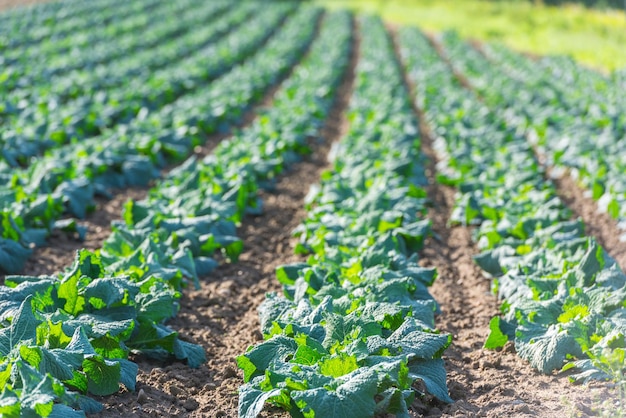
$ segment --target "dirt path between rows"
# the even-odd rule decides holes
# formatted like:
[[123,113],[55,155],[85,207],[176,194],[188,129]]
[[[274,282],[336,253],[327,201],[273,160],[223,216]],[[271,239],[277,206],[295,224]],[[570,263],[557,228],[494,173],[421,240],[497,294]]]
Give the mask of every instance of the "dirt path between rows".
[[[349,101],[356,62],[355,52],[350,70],[339,91],[339,98],[321,135],[326,140],[316,146],[314,154],[279,178],[274,191],[260,192],[266,209],[262,216],[246,218],[238,232],[247,247],[238,263],[222,265],[211,277],[205,279],[200,290],[187,290],[181,302],[181,312],[168,324],[186,340],[203,345],[209,361],[198,369],[190,369],[183,363],[158,363],[138,356],[134,358],[140,367],[136,393],[126,391],[101,399],[106,409],[96,417],[237,417],[237,388],[243,381],[234,360],[249,345],[261,341],[256,309],[268,291],[280,291],[274,275],[275,266],[302,259],[293,255],[294,241],[290,233],[305,217],[303,199],[309,188],[327,166],[326,158],[329,144],[341,137],[348,125],[342,114]],[[471,256],[477,252],[472,243],[470,230],[465,228],[448,229],[446,225],[454,200],[454,189],[435,183],[435,157],[427,126],[421,124],[423,151],[430,159],[426,168],[430,183],[428,191],[433,203],[429,216],[433,223],[434,237],[428,239],[421,255],[421,265],[437,267],[439,276],[431,291],[444,312],[437,318],[438,330],[454,334],[454,343],[444,354],[451,396],[456,401],[451,405],[433,403],[431,399],[416,400],[411,409],[411,416],[476,417],[553,417],[594,416],[593,406],[616,395],[608,386],[599,382],[587,387],[573,386],[564,375],[545,376],[536,372],[515,354],[511,344],[499,351],[482,350],[482,345],[487,335],[489,318],[498,313],[498,302],[489,290],[490,283],[472,261]],[[71,263],[73,248],[99,248],[110,231],[110,221],[120,218],[122,205],[128,198],[141,199],[147,191],[139,189],[128,189],[110,201],[99,201],[97,211],[88,222],[91,232],[86,242],[80,244],[65,236],[51,237],[51,245],[30,260],[38,260],[27,268],[28,273],[44,274],[60,270]],[[597,216],[587,205],[579,208],[568,200],[568,192],[560,197],[591,226],[588,233],[598,236],[591,222]],[[263,412],[264,417],[287,416],[281,412],[270,410]],[[0,0],[1,8],[26,2]],[[264,105],[270,104],[274,90],[264,98]],[[197,151],[203,155],[211,151],[210,145]],[[562,186],[556,185],[562,190],[568,190],[567,182]],[[606,230],[606,224],[600,224],[598,231]]]
[[[517,356],[512,343],[508,343],[503,350],[492,351],[481,348],[489,333],[489,320],[499,313],[496,297],[490,292],[490,280],[483,277],[481,271],[473,262],[471,256],[478,253],[472,242],[470,230],[462,227],[450,228],[446,227],[454,202],[455,189],[440,185],[433,181],[429,188],[429,195],[433,201],[433,207],[429,213],[435,237],[427,240],[422,256],[422,265],[437,268],[439,275],[430,292],[441,305],[443,313],[437,318],[437,327],[443,332],[451,333],[454,337],[453,345],[444,353],[450,393],[456,403],[428,411],[430,416],[504,417],[550,417],[593,416],[593,408],[598,408],[603,401],[617,396],[607,384],[598,382],[587,387],[575,386],[562,374],[542,375]],[[423,139],[425,152],[432,154],[429,141]],[[431,163],[428,177],[433,180]]]
[[[470,229],[462,227],[448,228],[447,223],[453,208],[456,189],[437,183],[435,166],[438,159],[434,149],[431,129],[424,120],[422,109],[418,109],[413,102],[415,112],[419,120],[423,154],[428,158],[426,173],[429,181],[428,196],[433,202],[428,214],[433,223],[433,237],[426,240],[420,263],[426,267],[437,267],[438,277],[430,291],[441,307],[443,313],[437,317],[437,327],[440,331],[452,334],[455,339],[444,355],[450,393],[455,402],[449,406],[441,404],[434,407],[416,401],[413,406],[415,416],[450,417],[549,417],[590,416],[601,402],[618,395],[605,383],[595,383],[585,387],[572,385],[564,375],[542,375],[517,356],[513,344],[509,343],[501,350],[496,351],[486,350],[482,347],[489,333],[489,320],[499,313],[499,303],[490,290],[490,280],[484,277],[480,269],[472,260],[472,256],[478,252],[473,243]],[[415,90],[405,73],[405,82],[413,97]],[[396,55],[401,62],[399,53],[396,47]]]

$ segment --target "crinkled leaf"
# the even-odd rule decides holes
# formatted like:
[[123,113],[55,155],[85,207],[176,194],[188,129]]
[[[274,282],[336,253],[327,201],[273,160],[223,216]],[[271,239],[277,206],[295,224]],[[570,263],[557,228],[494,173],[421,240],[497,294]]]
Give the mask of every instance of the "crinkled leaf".
[[104,396],[116,393],[119,389],[119,383],[121,379],[121,364],[116,361],[110,361],[98,356],[93,356],[83,360],[83,368],[88,380],[88,391],[95,395]]

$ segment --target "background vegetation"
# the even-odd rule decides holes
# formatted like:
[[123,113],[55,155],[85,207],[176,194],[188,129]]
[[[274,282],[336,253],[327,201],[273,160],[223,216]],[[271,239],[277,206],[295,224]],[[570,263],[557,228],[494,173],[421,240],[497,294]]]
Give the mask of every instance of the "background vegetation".
[[[626,67],[626,13],[620,10],[606,10],[588,9],[581,5],[570,4],[559,7],[528,1],[444,0],[315,0],[320,4],[333,8],[348,7],[355,10],[379,13],[389,22],[400,24],[415,24],[428,31],[457,30],[462,36],[479,40],[501,42],[515,49],[535,54],[566,54],[587,65],[604,70],[612,70]],[[544,4],[560,0],[543,0]],[[597,5],[598,1],[585,0]]]

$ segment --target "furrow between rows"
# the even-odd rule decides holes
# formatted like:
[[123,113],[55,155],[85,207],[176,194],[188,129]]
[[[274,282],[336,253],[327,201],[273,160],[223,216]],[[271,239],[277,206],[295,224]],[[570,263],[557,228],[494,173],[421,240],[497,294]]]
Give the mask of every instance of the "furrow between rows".
[[[584,222],[586,234],[595,238],[602,246],[617,262],[622,270],[626,272],[626,240],[620,239],[618,222],[607,213],[599,210],[598,205],[571,175],[569,171],[550,165],[545,155],[533,142],[531,137],[532,132],[528,131],[524,133],[527,140],[532,146],[534,156],[543,168],[543,175],[545,180],[553,185],[557,194],[566,207],[570,209],[572,213],[571,220],[580,219]],[[455,76],[463,86],[474,94],[479,101],[484,102],[481,92],[451,59],[439,40],[433,36],[429,36],[429,40],[442,59],[447,63]],[[484,52],[478,43],[470,44],[479,52]],[[468,42],[465,47],[471,48]]]
[[[184,340],[163,322],[177,315],[182,290],[191,284],[200,287],[199,276],[207,276],[223,261],[236,261],[242,250],[243,242],[236,234],[236,225],[246,213],[257,213],[261,208],[257,190],[260,183],[270,185],[273,178],[308,149],[302,142],[310,128],[302,123],[315,124],[324,103],[321,97],[309,119],[294,121],[282,119],[286,109],[294,108],[294,97],[311,68],[299,71],[281,91],[279,102],[264,114],[264,118],[219,144],[213,153],[201,161],[192,158],[166,175],[142,201],[130,201],[124,206],[123,221],[112,224],[113,232],[98,252],[79,251],[71,267],[56,275],[46,276],[9,276],[0,288],[1,320],[11,319],[9,331],[15,334],[17,328],[24,338],[12,338],[7,349],[20,350],[21,355],[5,357],[7,345],[2,345],[2,370],[14,369],[16,374],[2,374],[0,378],[9,386],[1,393],[3,409],[10,408],[11,412],[28,413],[34,409],[49,408],[57,413],[66,412],[80,417],[83,412],[97,412],[103,406],[86,395],[108,395],[117,392],[121,385],[131,391],[136,389],[137,364],[127,359],[130,353],[159,361],[178,359],[186,362],[188,367],[197,368],[206,361],[206,353],[202,347]],[[323,14],[322,9],[302,6],[280,31],[281,35],[270,42],[264,54],[248,65],[247,70],[252,76],[250,98],[257,97],[262,90],[289,70],[303,55],[316,34],[316,23]],[[36,389],[30,385],[40,378],[47,387],[54,387],[54,394],[29,403],[25,400]],[[273,134],[266,122],[272,120],[285,125]],[[329,94],[335,86],[330,79],[327,85]],[[38,354],[48,357],[44,366]],[[37,332],[37,343],[28,335]],[[61,362],[68,359],[72,362],[61,367]],[[329,75],[323,70],[318,77]]]

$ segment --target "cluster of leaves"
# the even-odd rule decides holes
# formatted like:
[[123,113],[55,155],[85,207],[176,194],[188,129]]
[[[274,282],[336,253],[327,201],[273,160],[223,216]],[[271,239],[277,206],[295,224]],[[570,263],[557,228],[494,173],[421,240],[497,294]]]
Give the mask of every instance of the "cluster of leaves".
[[600,209],[619,221],[626,229],[626,155],[623,143],[626,136],[626,101],[617,76],[610,78],[578,65],[570,59],[563,57],[548,57],[536,62],[500,46],[484,46],[486,58],[476,51],[471,50],[452,33],[443,38],[453,53],[461,53],[465,49],[465,55],[471,59],[457,63],[492,107],[508,107],[509,123],[527,131],[548,165],[567,171],[579,182],[598,203]]
[[[301,238],[297,252],[312,253],[307,262],[278,267],[277,278],[284,285],[285,298],[270,294],[259,310],[265,340],[238,358],[246,382],[240,389],[239,416],[248,418],[257,417],[266,402],[286,409],[293,417],[364,417],[386,412],[406,417],[415,392],[411,384],[421,379],[427,391],[443,401],[450,401],[441,354],[451,342],[451,337],[434,331],[434,316],[437,306],[426,288],[435,280],[435,270],[419,267],[415,253],[430,230],[429,221],[415,218],[425,212],[425,191],[419,186],[425,183],[416,125],[389,37],[378,18],[364,18],[360,23],[363,48],[357,69],[355,90],[349,113],[350,131],[334,150],[334,169],[323,174],[321,186],[309,193],[309,216],[297,231]],[[327,51],[334,51],[336,38],[347,40],[348,30],[330,37]]]
[[[464,89],[420,32],[413,28],[401,32],[402,51],[410,76],[417,85],[427,86],[418,90],[419,100],[425,107],[429,123],[440,136],[436,141],[438,151],[447,170],[441,179],[459,187],[457,206],[451,219],[452,223],[479,225],[474,234],[482,253],[474,258],[476,262],[487,274],[497,277],[493,286],[503,300],[503,317],[492,319],[491,333],[486,343],[487,348],[501,347],[509,339],[514,339],[518,354],[544,373],[559,369],[578,368],[578,373],[571,378],[584,381],[593,378],[620,378],[623,373],[626,338],[626,276],[612,259],[591,239],[586,238],[581,221],[569,221],[570,213],[558,198],[552,183],[543,179],[545,175],[524,135],[502,110],[489,110],[471,91]],[[480,55],[449,44],[459,41],[454,37],[446,37],[443,47],[458,69],[469,65],[472,59],[481,59]]]
[[279,29],[263,49],[255,51],[271,34],[274,27],[295,7],[290,4],[280,4],[260,10],[258,4],[247,2],[222,23],[241,21],[253,10],[259,10],[242,28],[197,52],[194,65],[168,84],[191,82],[199,72],[208,77],[217,76],[246,58],[246,62],[221,76],[208,85],[198,85],[194,92],[184,95],[169,105],[154,112],[145,112],[142,117],[100,136],[54,150],[51,154],[37,160],[26,170],[0,169],[0,176],[6,184],[0,192],[3,221],[0,227],[0,270],[11,273],[20,271],[31,251],[29,246],[42,244],[50,229],[57,227],[69,228],[75,226],[55,223],[65,213],[82,218],[94,205],[96,196],[108,196],[111,188],[144,185],[160,175],[157,169],[169,161],[178,161],[189,155],[193,147],[201,143],[205,134],[223,128],[224,124],[238,121],[246,108],[260,98],[261,94],[303,54],[314,35],[315,17],[319,13],[305,7]]
[[[3,159],[9,166],[28,165],[30,157],[39,155],[44,151],[71,142],[78,142],[97,135],[118,123],[126,123],[137,115],[140,110],[152,111],[172,102],[176,98],[193,88],[192,80],[211,79],[215,74],[195,74],[188,84],[175,83],[177,77],[186,77],[186,68],[201,59],[198,50],[215,41],[241,23],[254,8],[238,7],[226,14],[223,21],[217,18],[229,8],[225,3],[215,2],[199,7],[185,1],[167,7],[163,6],[119,21],[114,27],[122,26],[127,21],[151,22],[148,30],[141,27],[126,33],[106,37],[98,42],[88,42],[70,54],[52,55],[41,53],[21,64],[24,68],[14,70],[20,77],[15,88],[7,88],[5,107],[0,115],[6,128],[2,131]],[[59,55],[71,64],[55,68],[54,58]],[[86,28],[81,39],[88,38],[92,31]],[[142,85],[150,85],[153,93],[148,95]],[[43,68],[38,68],[35,63],[40,61]]]
[[188,362],[191,367],[198,367],[205,359],[204,350],[200,347],[178,339],[177,333],[164,326],[163,322],[177,314],[180,292],[164,279],[161,271],[147,268],[155,266],[154,253],[145,252],[152,259],[136,263],[135,268],[120,270],[118,275],[110,275],[112,268],[101,256],[81,249],[72,266],[57,276],[8,276],[0,292],[0,382],[4,390],[0,393],[0,413],[9,416],[84,416],[73,408],[95,413],[102,407],[83,394],[106,395],[118,392],[120,383],[129,389],[134,390],[138,366],[127,360],[130,350],[139,350],[146,354],[160,357],[171,355]]

